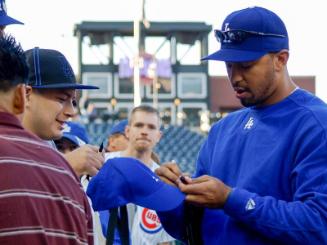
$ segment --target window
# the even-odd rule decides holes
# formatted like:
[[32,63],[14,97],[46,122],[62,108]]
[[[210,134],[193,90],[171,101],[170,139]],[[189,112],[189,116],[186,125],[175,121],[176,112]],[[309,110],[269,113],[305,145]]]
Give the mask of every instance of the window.
[[203,73],[181,73],[179,74],[178,75],[178,94],[180,98],[206,98],[207,96],[207,78],[205,74]]
[[107,73],[101,72],[96,73],[86,72],[88,73],[83,73],[83,83],[85,84],[97,86],[100,88],[98,89],[85,91],[87,95],[88,98],[108,98],[112,96],[112,77],[111,73]]
[[[158,78],[157,81],[157,88],[158,98],[172,98],[174,97],[176,93],[175,84],[175,76],[174,73],[170,79],[166,78]],[[154,86],[153,82],[152,84],[146,87],[146,94],[148,98],[153,98],[153,84]]]
[[181,124],[185,126],[192,127],[199,127],[201,122],[200,119],[200,112],[207,109],[207,108],[206,104],[202,103],[183,103],[179,105],[177,117],[178,121],[178,124],[181,125]]
[[[192,39],[196,37],[191,37],[191,39],[189,40],[184,40],[186,43],[180,43],[181,39],[177,44],[177,59],[181,65],[199,65],[201,61],[201,42],[197,40],[195,41]],[[188,41],[192,42],[191,43],[187,43],[187,42]],[[177,38],[177,40],[179,39],[181,38]]]
[[175,107],[170,103],[161,103],[158,105],[158,109],[162,123],[162,125],[170,125],[175,123]]
[[98,39],[103,39],[106,37],[99,35],[100,36],[95,35],[91,35],[91,37],[87,36],[84,36],[82,42],[82,63],[85,64],[109,65],[109,55],[110,57],[109,45],[103,40],[99,42]]
[[[114,93],[116,98],[134,98],[134,88],[133,77],[129,78],[119,78],[118,74],[116,73],[114,76]],[[141,97],[143,97],[144,93],[143,91],[144,89],[142,85],[140,85],[141,87]]]

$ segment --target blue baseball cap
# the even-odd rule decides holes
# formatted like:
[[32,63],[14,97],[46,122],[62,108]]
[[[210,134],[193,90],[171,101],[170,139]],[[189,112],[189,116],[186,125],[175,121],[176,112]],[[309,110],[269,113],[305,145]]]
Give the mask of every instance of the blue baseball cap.
[[107,210],[111,208],[118,207],[126,204],[131,203],[157,211],[166,211],[171,210],[179,206],[185,200],[185,195],[178,188],[165,183],[143,163],[136,159],[124,157],[108,159],[95,177],[92,178],[88,186],[87,195],[91,198],[93,209],[97,211]]
[[125,133],[125,129],[128,124],[128,120],[127,119],[123,119],[125,120],[122,120],[113,126],[109,133],[109,136],[111,136],[115,134],[123,134]]
[[75,144],[75,145],[80,146],[85,145],[83,144],[88,144],[89,140],[89,138],[86,130],[84,126],[78,123],[74,122],[66,122],[64,126],[64,128],[62,138],[65,138],[69,140]]
[[7,15],[7,10],[5,2],[5,0],[0,0],[0,26],[4,26],[12,24],[23,24],[23,23]]
[[56,50],[48,49],[41,49],[37,47],[26,51],[25,53],[27,61],[29,68],[29,85],[36,89],[99,89],[98,87],[89,85],[84,85],[76,82],[76,78],[73,71],[71,66],[66,58],[63,54]]
[[201,59],[204,60],[216,60],[228,62],[244,62],[257,60],[267,53],[273,52],[277,52],[283,49],[289,49],[289,43],[287,30],[282,20],[273,12],[267,9],[260,7],[252,7],[233,12],[227,16],[222,25],[221,30],[215,30],[215,35],[217,39],[221,44],[220,50]]

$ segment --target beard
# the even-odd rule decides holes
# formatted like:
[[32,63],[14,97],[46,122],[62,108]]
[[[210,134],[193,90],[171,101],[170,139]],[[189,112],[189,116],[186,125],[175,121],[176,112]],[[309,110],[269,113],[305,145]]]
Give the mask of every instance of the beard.
[[265,102],[272,96],[274,89],[275,78],[275,74],[272,67],[271,71],[267,71],[263,80],[258,82],[257,84],[260,85],[256,88],[254,89],[250,89],[246,90],[252,95],[250,97],[246,98],[242,98],[240,101],[243,106],[246,107],[258,106],[259,107],[265,105]]

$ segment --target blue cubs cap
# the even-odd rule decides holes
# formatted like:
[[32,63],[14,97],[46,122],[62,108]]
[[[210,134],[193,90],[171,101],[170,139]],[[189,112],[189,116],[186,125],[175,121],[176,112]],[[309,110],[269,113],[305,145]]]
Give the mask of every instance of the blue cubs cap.
[[201,59],[204,60],[216,60],[228,62],[240,62],[253,61],[259,59],[264,55],[271,52],[278,52],[283,49],[289,49],[288,33],[284,23],[275,13],[267,9],[260,7],[252,7],[233,12],[227,16],[222,25],[221,30],[214,30],[217,39],[221,44],[220,50]]
[[23,24],[23,23],[7,15],[7,10],[5,0],[0,0],[0,26],[4,26],[12,24]]
[[49,49],[41,49],[37,47],[36,48],[28,50],[25,53],[27,61],[29,68],[29,85],[37,89],[99,89],[95,86],[85,85],[77,83],[76,79],[71,66],[66,58],[63,54],[58,51]]
[[126,119],[124,119],[113,126],[109,133],[109,136],[111,136],[115,134],[123,134],[125,133],[125,129],[128,124],[128,120]]
[[120,157],[107,160],[98,173],[91,180],[88,186],[87,195],[91,198],[93,209],[97,211],[105,210],[131,203],[157,211],[166,211],[171,210],[179,206],[185,200],[185,195],[176,187],[166,184],[144,164],[138,160],[133,158]]
[[64,128],[62,138],[65,138],[69,140],[75,144],[75,145],[80,146],[84,145],[89,143],[89,138],[86,130],[84,126],[78,123],[74,122],[66,122],[64,126]]

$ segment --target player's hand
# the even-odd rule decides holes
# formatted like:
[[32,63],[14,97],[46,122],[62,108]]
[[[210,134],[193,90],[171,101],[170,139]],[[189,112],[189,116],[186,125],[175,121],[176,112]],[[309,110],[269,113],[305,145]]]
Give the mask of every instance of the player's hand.
[[65,159],[67,160],[75,172],[79,177],[83,175],[87,175],[94,176],[99,170],[102,166],[104,162],[104,153],[100,153],[98,147],[96,146],[88,145],[84,145],[71,152],[64,154]]
[[179,178],[182,174],[178,166],[175,162],[167,162],[163,164],[160,167],[155,170],[155,172],[160,178],[160,179],[166,183],[177,187],[178,185]]
[[226,185],[220,180],[211,176],[204,175],[197,178],[193,178],[190,182],[190,179],[186,184],[181,181],[178,182],[178,186],[182,192],[186,193],[186,201],[195,205],[198,206],[210,208],[222,208],[224,205],[231,191],[230,187]]

